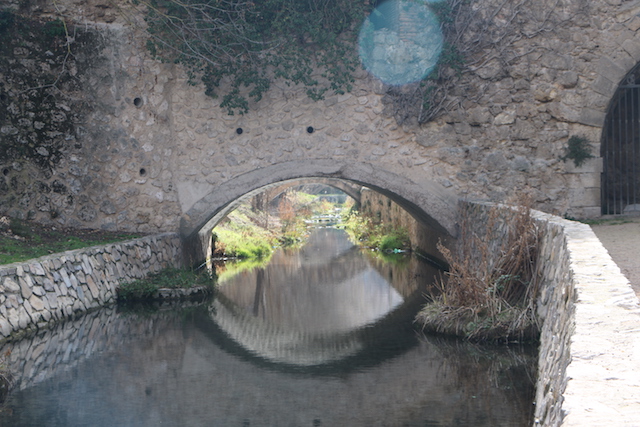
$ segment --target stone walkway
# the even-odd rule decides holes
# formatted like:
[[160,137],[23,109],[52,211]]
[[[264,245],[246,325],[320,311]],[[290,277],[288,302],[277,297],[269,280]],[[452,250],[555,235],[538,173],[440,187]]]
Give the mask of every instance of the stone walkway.
[[621,218],[605,222],[605,223],[591,226],[594,232],[619,267],[621,271],[630,282],[635,293],[640,299],[640,217],[635,217],[631,218]]

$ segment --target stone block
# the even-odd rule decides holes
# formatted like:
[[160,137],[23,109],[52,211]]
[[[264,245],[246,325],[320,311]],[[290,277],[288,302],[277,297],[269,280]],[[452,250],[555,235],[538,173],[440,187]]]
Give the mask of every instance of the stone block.
[[24,277],[19,277],[18,281],[20,286],[22,298],[29,299],[32,294],[32,288],[33,284],[30,276],[25,275]]
[[8,293],[16,293],[20,292],[20,287],[19,285],[14,278],[10,277],[6,277],[4,280],[3,284],[4,288],[4,291]]
[[29,300],[30,304],[34,311],[42,311],[45,307],[43,300],[39,297],[33,294]]
[[42,276],[46,275],[45,274],[45,272],[41,264],[36,262],[37,263],[32,263],[29,265],[31,273],[35,275]]
[[590,126],[598,127],[602,127],[604,125],[605,117],[605,112],[601,110],[597,110],[587,107],[581,108],[580,114],[577,121],[582,124]]
[[617,85],[611,81],[608,77],[604,77],[603,75],[599,75],[592,85],[592,89],[596,92],[608,97],[611,97],[615,91]]
[[[622,47],[635,61],[640,61],[640,42],[635,38],[628,38],[622,43]],[[640,18],[636,17],[639,23],[640,22]]]

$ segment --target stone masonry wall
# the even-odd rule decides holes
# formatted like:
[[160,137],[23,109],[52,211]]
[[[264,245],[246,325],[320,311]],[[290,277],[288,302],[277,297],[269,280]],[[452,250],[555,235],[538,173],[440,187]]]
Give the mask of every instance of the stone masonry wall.
[[[638,350],[640,343],[640,304],[629,283],[588,225],[534,211],[533,215],[541,231],[540,252],[540,288],[537,304],[539,318],[542,323],[536,398],[535,425],[546,426],[633,426],[640,417],[640,354]],[[472,226],[485,224],[490,207],[486,204],[474,204]]]
[[17,332],[42,326],[97,307],[103,306],[115,300],[117,286],[121,283],[144,277],[147,273],[154,272],[170,267],[180,267],[182,260],[181,241],[175,232],[145,237],[129,241],[65,252],[20,263],[0,266],[0,340],[5,339]]
[[[486,0],[469,1],[475,19],[462,33],[463,46],[482,46],[470,51],[458,84],[448,94],[443,115],[421,126],[409,120],[397,121],[393,103],[388,103],[390,89],[362,70],[357,73],[352,93],[328,96],[318,103],[307,99],[304,88],[276,84],[259,103],[252,103],[248,114],[228,116],[216,100],[205,96],[202,85],[192,81],[181,67],[157,61],[145,50],[144,18],[119,2],[76,0],[21,2],[10,0],[4,3],[25,16],[44,19],[60,18],[91,35],[84,38],[91,46],[73,44],[68,73],[76,73],[69,93],[82,107],[57,102],[56,111],[78,119],[73,132],[50,136],[64,146],[56,148],[60,160],[50,172],[37,169],[27,157],[0,164],[0,204],[2,213],[70,226],[156,232],[177,230],[180,221],[196,203],[213,192],[224,191],[236,178],[272,167],[287,169],[300,162],[300,175],[317,161],[336,165],[336,178],[345,164],[398,175],[422,187],[436,185],[457,196],[501,202],[527,186],[538,209],[563,216],[591,217],[600,215],[600,137],[607,108],[621,79],[640,61],[640,7],[632,0],[540,1],[509,2]],[[16,72],[46,70],[48,51],[60,62],[64,50],[47,49],[27,44],[9,57],[21,65],[0,67],[4,104],[10,105],[27,90]],[[22,128],[27,136],[47,124],[29,116],[33,111],[28,105],[10,110],[11,123],[0,123],[8,139]],[[596,157],[580,167],[562,159],[570,136],[583,135],[592,143]],[[247,180],[236,193],[254,191],[255,181]],[[377,184],[396,192],[392,181]]]

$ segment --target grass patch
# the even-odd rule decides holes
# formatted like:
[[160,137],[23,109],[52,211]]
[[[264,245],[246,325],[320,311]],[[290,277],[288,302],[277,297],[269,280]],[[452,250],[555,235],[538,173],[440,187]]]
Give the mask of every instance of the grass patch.
[[141,234],[95,230],[59,228],[0,216],[0,264],[10,264],[56,253],[98,245],[102,245],[131,239],[144,236]]
[[208,289],[213,289],[215,285],[215,279],[205,271],[199,272],[187,269],[169,268],[156,273],[148,274],[145,278],[122,284],[117,288],[117,301],[124,302],[155,299],[159,290],[164,288],[173,289],[189,289],[195,287],[204,287]]
[[226,219],[214,229],[215,246],[214,257],[239,258],[262,258],[270,256],[274,247],[278,242],[276,234],[268,229],[260,226],[253,221],[243,210],[235,210],[229,214]]

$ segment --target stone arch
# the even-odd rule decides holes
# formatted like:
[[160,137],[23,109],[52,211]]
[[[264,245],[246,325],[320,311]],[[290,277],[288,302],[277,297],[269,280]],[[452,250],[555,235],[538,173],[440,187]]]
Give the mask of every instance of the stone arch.
[[638,64],[622,79],[611,99],[604,122],[601,139],[601,150],[600,154],[603,160],[603,167],[601,183],[601,200],[602,214],[619,214],[640,211],[640,64]]
[[283,181],[312,178],[330,178],[348,181],[368,187],[387,196],[407,211],[417,220],[433,230],[435,242],[439,238],[456,237],[456,227],[457,197],[435,182],[428,180],[417,182],[406,177],[384,169],[377,165],[325,159],[305,159],[284,162],[244,173],[214,187],[191,207],[181,218],[180,233],[184,242],[185,254],[185,262],[191,265],[204,261],[211,250],[211,230],[228,213],[235,208],[241,199],[251,197],[269,187],[281,185]]

